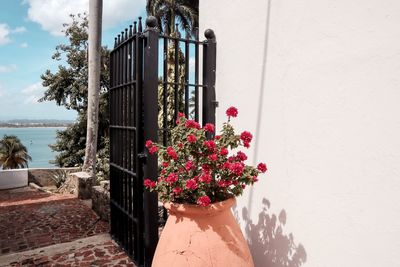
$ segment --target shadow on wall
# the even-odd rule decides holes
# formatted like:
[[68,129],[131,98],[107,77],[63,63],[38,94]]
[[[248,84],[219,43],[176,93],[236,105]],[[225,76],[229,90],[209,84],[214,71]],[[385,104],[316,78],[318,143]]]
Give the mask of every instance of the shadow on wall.
[[[280,211],[279,215],[269,213],[270,203],[265,197],[262,201],[263,206],[262,210],[259,214],[257,224],[253,223],[249,216],[248,210],[245,206],[242,210],[242,218],[246,225],[245,229],[253,259],[256,267],[298,267],[306,262],[307,256],[305,249],[302,244],[295,245],[293,233],[285,234],[284,228],[286,223],[287,217],[285,209]],[[238,211],[235,209],[235,215],[238,219]]]

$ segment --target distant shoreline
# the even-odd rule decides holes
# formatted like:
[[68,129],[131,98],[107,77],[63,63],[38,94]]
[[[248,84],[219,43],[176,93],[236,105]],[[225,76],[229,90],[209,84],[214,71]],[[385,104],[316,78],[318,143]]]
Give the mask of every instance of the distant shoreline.
[[15,126],[17,125],[10,126],[0,125],[0,129],[5,128],[65,128],[69,126],[70,125],[66,125],[60,126],[61,125],[47,126],[31,126],[33,125],[27,126]]

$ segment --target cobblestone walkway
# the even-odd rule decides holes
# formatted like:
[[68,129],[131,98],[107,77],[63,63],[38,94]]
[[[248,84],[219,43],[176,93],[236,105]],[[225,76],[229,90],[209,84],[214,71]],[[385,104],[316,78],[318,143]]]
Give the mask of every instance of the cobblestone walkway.
[[[28,188],[8,190],[0,191],[0,266],[134,266],[129,259],[108,236],[108,223],[102,220],[86,205],[80,200],[68,195],[60,195],[47,193]],[[84,241],[92,238],[97,238],[95,243]]]

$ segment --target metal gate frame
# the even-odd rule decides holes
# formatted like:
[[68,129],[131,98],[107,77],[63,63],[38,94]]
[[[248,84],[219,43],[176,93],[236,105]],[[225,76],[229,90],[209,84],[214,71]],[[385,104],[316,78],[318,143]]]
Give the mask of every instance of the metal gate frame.
[[[189,86],[195,87],[195,119],[199,120],[201,114],[203,125],[208,122],[215,123],[215,111],[217,104],[215,99],[216,42],[213,30],[205,30],[206,41],[190,40],[188,35],[184,38],[160,35],[157,25],[157,19],[153,17],[146,18],[146,29],[142,31],[142,24],[140,16],[139,21],[115,38],[115,46],[110,55],[110,179],[110,230],[112,237],[125,251],[131,258],[137,266],[150,266],[158,240],[159,223],[157,194],[148,192],[143,185],[144,177],[156,180],[158,176],[158,162],[157,155],[150,155],[144,147],[144,142],[149,139],[158,142],[159,131],[163,131],[162,142],[166,143],[167,130],[166,125],[160,130],[158,124],[158,89],[160,84],[165,87],[167,83],[165,76],[160,82],[158,76],[159,56],[159,41],[164,42],[164,68],[166,63],[166,55],[165,44],[169,39],[178,44],[182,41],[185,45],[185,84],[185,109],[180,111],[189,116],[188,90]],[[195,59],[196,68],[195,73],[196,79],[194,84],[189,84],[188,74],[189,58],[189,44],[194,44],[196,52]],[[199,84],[198,80],[199,68],[199,46],[203,46],[203,85]],[[202,89],[202,107],[199,109],[199,88]],[[176,98],[178,86],[176,79],[174,85]],[[175,118],[180,110],[175,109]],[[177,47],[175,53],[175,59],[177,54]]]

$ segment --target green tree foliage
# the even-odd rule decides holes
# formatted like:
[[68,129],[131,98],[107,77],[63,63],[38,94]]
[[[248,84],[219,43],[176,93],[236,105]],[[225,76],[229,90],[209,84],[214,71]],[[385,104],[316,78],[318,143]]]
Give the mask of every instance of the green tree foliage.
[[157,18],[159,27],[160,27],[161,31],[167,34],[175,32],[175,23],[178,23],[183,30],[189,29],[194,37],[195,33],[195,29],[198,28],[199,14],[199,0],[147,0],[146,9],[148,15],[154,16]]
[[[165,34],[175,37],[179,36],[179,31],[176,26],[177,23],[185,33],[187,29],[192,36],[196,36],[196,30],[198,27],[198,16],[199,12],[198,8],[199,0],[147,0],[146,10],[148,15],[155,16],[157,19],[160,30]],[[177,87],[178,95],[178,109],[183,113],[184,105],[183,99],[184,95],[185,71],[185,57],[180,47],[178,49],[178,78],[175,77],[175,42],[168,42],[168,46],[166,54],[167,68],[167,77],[164,78],[168,84],[164,86],[162,83],[162,78],[160,78],[158,101],[159,110],[158,117],[158,123],[160,128],[164,128],[164,123],[163,119],[164,115],[164,90],[166,91],[167,101],[166,114],[167,112],[167,128],[172,128],[174,124],[175,102],[175,87],[172,83],[178,83]],[[191,98],[191,102],[195,99]],[[159,140],[162,140],[161,135]]]
[[19,138],[13,135],[7,136],[9,135],[4,135],[3,139],[0,140],[0,166],[4,169],[9,169],[28,168],[28,161],[31,161],[32,159],[28,154],[27,148],[23,145]]
[[[47,88],[44,95],[39,101],[55,101],[57,105],[64,106],[65,108],[75,110],[78,114],[76,122],[68,128],[57,133],[57,142],[49,146],[55,151],[59,152],[54,162],[57,166],[68,167],[82,165],[85,152],[86,137],[87,104],[88,82],[88,66],[87,59],[88,37],[88,19],[86,14],[82,15],[71,15],[72,21],[70,24],[64,24],[65,29],[64,32],[68,42],[67,44],[61,44],[57,46],[52,58],[60,63],[56,71],[47,70],[41,77],[43,86]],[[100,78],[101,84],[100,93],[99,116],[98,150],[102,149],[108,144],[102,140],[108,136],[108,127],[109,123],[108,112],[109,68],[109,51],[107,47],[103,47],[101,53],[101,73]]]

